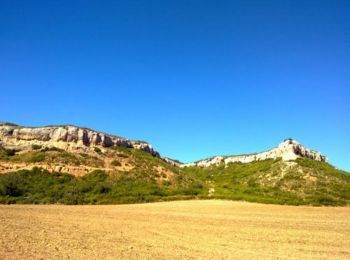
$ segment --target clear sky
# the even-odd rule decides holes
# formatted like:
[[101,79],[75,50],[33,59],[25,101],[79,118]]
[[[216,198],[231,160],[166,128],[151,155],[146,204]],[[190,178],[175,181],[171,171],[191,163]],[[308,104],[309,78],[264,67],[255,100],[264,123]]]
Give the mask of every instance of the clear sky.
[[332,164],[349,171],[350,167],[350,1],[297,0],[253,1],[192,0],[156,1],[29,1],[3,0],[0,4],[0,121],[8,121],[22,125],[37,126],[52,124],[75,124],[131,138],[149,141],[164,155],[187,162],[214,155],[256,152],[271,148],[286,138],[292,137],[309,147],[325,153]]

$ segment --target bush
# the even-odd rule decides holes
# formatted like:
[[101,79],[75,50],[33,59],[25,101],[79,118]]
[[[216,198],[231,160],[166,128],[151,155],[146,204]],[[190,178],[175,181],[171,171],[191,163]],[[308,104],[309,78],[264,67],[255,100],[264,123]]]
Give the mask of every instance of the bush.
[[7,196],[16,197],[21,196],[24,192],[22,187],[24,183],[24,181],[21,177],[20,175],[14,174],[7,174],[3,175],[0,181],[0,195]]
[[111,165],[112,163],[112,165],[118,167],[123,165],[117,160],[113,160],[115,161],[112,161]]
[[201,183],[195,182],[193,183],[183,190],[183,194],[186,195],[196,195],[200,194],[203,190],[203,185]]
[[88,154],[84,153],[80,153],[80,156],[84,158],[88,158],[89,157]]
[[109,177],[107,173],[105,171],[101,170],[95,170],[82,177],[82,180],[92,182],[99,182],[104,181]]
[[172,184],[170,180],[163,180],[162,183],[162,185],[167,186],[171,186],[171,184]]
[[60,148],[56,147],[45,147],[42,151],[44,152],[48,151],[52,151],[63,152],[64,150]]
[[101,183],[97,183],[94,190],[97,193],[102,194],[107,193],[111,191],[111,185],[107,183],[103,182]]
[[128,158],[129,156],[125,154],[122,153],[118,153],[117,156],[123,158]]
[[5,155],[8,156],[14,156],[16,154],[16,150],[14,149],[5,149]]
[[32,147],[33,150],[38,150],[42,148],[42,146],[40,145],[33,144]]
[[101,153],[102,153],[101,149],[97,147],[95,147],[94,150],[95,152],[100,154]]
[[43,153],[35,153],[37,154],[33,154],[28,160],[28,162],[34,163],[39,162],[41,162],[45,160],[45,154]]

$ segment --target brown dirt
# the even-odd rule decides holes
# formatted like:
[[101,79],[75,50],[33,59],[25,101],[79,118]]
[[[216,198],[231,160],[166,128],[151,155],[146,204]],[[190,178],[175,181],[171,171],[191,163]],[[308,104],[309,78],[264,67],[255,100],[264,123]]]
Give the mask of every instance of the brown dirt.
[[108,171],[109,170],[114,170],[110,168],[99,167],[81,166],[83,165],[78,166],[66,165],[58,164],[36,163],[22,163],[4,162],[0,162],[0,174],[4,174],[13,172],[21,170],[30,170],[34,167],[37,167],[45,169],[49,171],[66,172],[67,172],[75,176],[83,176],[92,171],[101,169],[104,170]]
[[199,259],[264,259],[268,258],[303,259],[350,259],[350,207],[303,207],[268,205],[241,202],[221,201],[212,200],[210,201],[185,201],[132,205],[99,206],[17,205],[0,205],[0,259]]

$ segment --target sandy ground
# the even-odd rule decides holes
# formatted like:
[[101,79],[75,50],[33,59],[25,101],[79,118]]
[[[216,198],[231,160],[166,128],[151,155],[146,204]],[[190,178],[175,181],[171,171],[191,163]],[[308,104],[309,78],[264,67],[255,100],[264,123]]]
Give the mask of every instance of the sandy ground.
[[258,259],[288,259],[350,259],[350,207],[339,208],[327,207],[300,207],[267,205],[241,202],[221,201],[184,201],[134,205],[96,206],[66,206],[4,205],[0,206],[0,259]]

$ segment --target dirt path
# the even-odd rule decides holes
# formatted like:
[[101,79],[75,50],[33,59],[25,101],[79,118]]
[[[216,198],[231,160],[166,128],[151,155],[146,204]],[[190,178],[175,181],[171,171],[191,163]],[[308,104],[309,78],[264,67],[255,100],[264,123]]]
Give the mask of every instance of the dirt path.
[[100,206],[48,206],[20,205],[0,206],[0,259],[156,259],[255,259],[259,258],[300,259],[350,259],[350,207],[340,208],[325,207],[321,208],[265,205],[249,203],[211,200],[213,201],[187,201],[132,205]]

